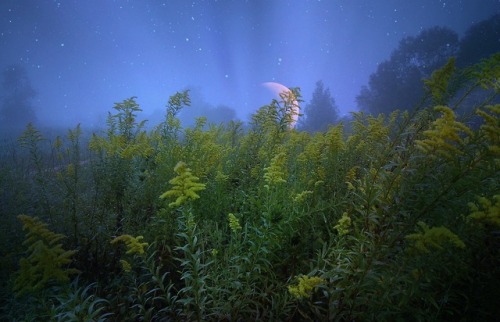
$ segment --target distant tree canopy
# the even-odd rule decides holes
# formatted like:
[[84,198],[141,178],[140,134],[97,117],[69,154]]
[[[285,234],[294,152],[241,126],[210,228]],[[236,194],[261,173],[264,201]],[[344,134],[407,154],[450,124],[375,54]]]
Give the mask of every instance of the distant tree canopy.
[[0,127],[2,132],[7,133],[17,132],[25,127],[30,122],[34,122],[36,118],[33,107],[32,102],[36,95],[36,93],[32,86],[25,69],[19,65],[12,65],[4,70],[3,74],[0,113]]
[[378,67],[376,72],[369,77],[369,86],[364,86],[356,99],[360,110],[375,114],[383,113],[387,114],[397,109],[410,109],[417,105],[423,96],[422,79],[427,78],[435,70],[443,66],[451,56],[455,55],[459,47],[458,35],[450,29],[442,27],[434,27],[424,30],[415,37],[406,37],[401,40],[397,49],[393,51],[389,60],[381,63]]
[[457,57],[457,66],[462,67],[468,66],[477,63],[482,59],[488,57],[493,54],[500,51],[500,14],[495,14],[490,18],[471,26],[466,32],[460,43],[459,51]]
[[334,124],[338,121],[338,108],[333,97],[332,97],[329,89],[324,87],[323,81],[318,81],[310,102],[305,107],[303,111],[304,116],[299,120],[298,129],[310,132],[325,131],[329,125]]
[[234,121],[238,119],[235,110],[227,106],[223,105],[219,105],[219,106],[212,108],[211,108],[206,111],[205,110],[205,115],[210,123],[218,124],[223,123],[229,123],[230,121]]
[[226,123],[237,120],[237,116],[235,110],[225,105],[214,106],[206,101],[202,93],[201,87],[193,87],[189,89],[189,96],[192,104],[186,109],[181,111],[179,117],[181,119],[183,126],[190,127],[195,125],[195,119],[201,117],[206,117],[208,123],[220,124],[221,123]]

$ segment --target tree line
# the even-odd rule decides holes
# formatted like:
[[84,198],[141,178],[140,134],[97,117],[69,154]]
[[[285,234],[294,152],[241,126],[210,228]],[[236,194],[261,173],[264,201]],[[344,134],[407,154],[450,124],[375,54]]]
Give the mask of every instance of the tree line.
[[[444,66],[450,57],[456,57],[456,67],[466,71],[466,67],[474,64],[500,50],[500,13],[469,27],[461,39],[456,32],[446,27],[437,26],[422,30],[418,35],[404,37],[388,59],[380,63],[374,73],[370,75],[368,84],[362,87],[356,98],[358,110],[373,115],[383,113],[387,115],[397,109],[410,110],[423,103],[424,91],[422,80],[428,78],[432,72]],[[0,113],[0,127],[5,133],[20,132],[27,123],[36,121],[36,115],[33,103],[36,93],[23,66],[19,65],[10,65],[3,73]],[[339,114],[339,109],[330,90],[322,81],[318,81],[311,99],[301,112],[303,114],[298,124],[298,129],[313,132],[326,130],[329,125],[336,124],[342,120]],[[236,118],[234,110],[228,107],[206,108],[206,103],[200,102],[199,112],[205,113],[209,120],[225,122]]]
[[[456,32],[446,27],[437,26],[422,30],[418,35],[404,37],[388,59],[379,64],[376,71],[370,75],[368,84],[362,87],[356,98],[358,110],[369,114],[376,115],[383,113],[387,115],[396,110],[411,110],[424,104],[424,94],[423,79],[429,78],[433,71],[443,67],[451,57],[456,57],[456,68],[463,69],[466,73],[468,67],[495,53],[500,51],[500,14],[495,14],[490,18],[470,26],[461,39]],[[298,128],[308,131],[321,131],[327,128],[329,124],[336,124],[341,120],[338,107],[328,88],[324,86],[323,82],[319,81],[313,93],[311,101],[303,109],[304,116]],[[458,84],[449,84],[454,85],[458,88]]]

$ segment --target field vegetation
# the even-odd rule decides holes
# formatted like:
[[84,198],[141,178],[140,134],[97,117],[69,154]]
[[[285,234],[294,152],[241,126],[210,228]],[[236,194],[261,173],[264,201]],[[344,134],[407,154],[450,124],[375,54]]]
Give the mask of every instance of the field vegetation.
[[[256,111],[248,127],[239,122],[208,124],[202,116],[191,129],[182,127],[177,114],[183,109],[189,109],[189,92],[180,92],[169,97],[164,120],[150,131],[139,120],[141,109],[133,96],[115,105],[107,120],[107,129],[89,135],[78,125],[61,136],[48,137],[30,123],[16,142],[4,141],[0,157],[0,195],[1,307],[0,320],[17,321],[231,321],[235,320],[298,321],[494,320],[499,317],[500,261],[500,105],[494,103],[500,90],[500,54],[496,54],[471,67],[456,69],[453,59],[423,82],[425,97],[414,110],[375,115],[353,113],[351,121],[330,126],[326,131],[312,133],[291,129],[295,102],[287,94]],[[294,97],[300,97],[299,89],[294,89]]]

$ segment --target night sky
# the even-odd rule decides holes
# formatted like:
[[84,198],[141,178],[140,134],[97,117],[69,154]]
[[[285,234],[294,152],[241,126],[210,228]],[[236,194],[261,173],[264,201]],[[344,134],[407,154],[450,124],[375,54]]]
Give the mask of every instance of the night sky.
[[159,111],[163,110],[170,95],[187,88],[195,88],[211,106],[225,105],[236,110],[243,121],[260,106],[269,102],[273,95],[260,84],[272,81],[289,86],[301,87],[305,105],[311,97],[316,81],[323,80],[343,113],[356,109],[355,97],[381,61],[387,60],[403,36],[415,36],[423,29],[437,25],[451,28],[461,36],[471,24],[486,19],[500,11],[500,0],[329,0],[249,0],[163,1],[59,0],[0,0],[0,69],[12,64],[20,64],[24,66],[38,95],[34,102],[38,119],[43,122],[71,127],[82,121],[83,126],[102,122],[115,103],[136,95],[146,117],[156,124]]

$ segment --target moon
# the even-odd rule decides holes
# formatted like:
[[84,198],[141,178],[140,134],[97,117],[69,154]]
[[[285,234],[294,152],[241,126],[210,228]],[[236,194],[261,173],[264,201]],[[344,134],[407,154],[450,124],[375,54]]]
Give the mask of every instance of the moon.
[[261,84],[272,92],[273,92],[277,99],[281,99],[280,94],[285,93],[290,96],[293,100],[293,102],[294,108],[293,106],[292,122],[290,125],[290,129],[294,128],[298,119],[299,109],[298,101],[296,100],[294,95],[292,91],[287,87],[282,84],[275,82],[265,82]]

